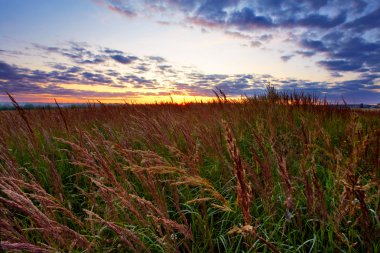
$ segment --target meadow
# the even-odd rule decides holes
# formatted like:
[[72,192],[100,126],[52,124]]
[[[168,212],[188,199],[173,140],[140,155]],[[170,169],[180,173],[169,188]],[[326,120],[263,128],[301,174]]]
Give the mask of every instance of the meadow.
[[265,95],[230,100],[220,91],[213,102],[178,104],[174,103],[109,105],[103,104],[72,108],[45,108],[26,110],[14,103],[16,110],[0,112],[0,248],[7,252],[266,252],[380,252],[379,200],[380,148],[380,111],[351,110],[343,106],[331,105],[312,96],[298,93],[282,93],[269,88]]

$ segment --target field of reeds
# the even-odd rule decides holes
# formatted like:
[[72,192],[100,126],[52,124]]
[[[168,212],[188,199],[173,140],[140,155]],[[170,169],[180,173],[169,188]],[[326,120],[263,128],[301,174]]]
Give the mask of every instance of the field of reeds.
[[15,110],[0,112],[0,249],[9,252],[268,252],[380,252],[379,228],[380,121],[380,111],[354,111],[342,106],[334,106],[307,95],[279,93],[268,88],[268,94],[233,101],[218,93],[214,102],[181,104],[167,103],[148,105],[91,105],[74,108],[45,108],[25,110],[14,101]]

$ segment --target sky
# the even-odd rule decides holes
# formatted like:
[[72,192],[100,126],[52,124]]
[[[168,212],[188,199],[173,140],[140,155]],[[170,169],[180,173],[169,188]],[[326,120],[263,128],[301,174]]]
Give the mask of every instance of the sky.
[[310,93],[333,102],[363,103],[374,104],[380,103],[380,1],[372,0],[156,0],[0,0],[0,102],[9,101],[6,92],[11,93],[19,102],[54,102],[54,98],[63,103],[96,101],[109,102],[147,102],[175,100],[180,101],[206,100],[214,95],[213,90],[221,90],[231,97],[249,96],[264,93],[266,85],[271,84],[280,90]]

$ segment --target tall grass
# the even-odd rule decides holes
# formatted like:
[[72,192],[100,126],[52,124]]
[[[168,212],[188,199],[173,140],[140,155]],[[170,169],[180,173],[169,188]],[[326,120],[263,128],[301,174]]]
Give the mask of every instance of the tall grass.
[[0,111],[0,248],[8,251],[53,252],[297,252],[376,252],[380,250],[379,235],[380,111],[354,111],[342,106],[329,105],[326,101],[301,93],[280,93],[270,87],[264,95],[234,100],[228,99],[223,92],[219,92],[215,101],[208,103],[137,105],[107,105],[76,108],[46,108],[24,111],[10,95],[17,111]]

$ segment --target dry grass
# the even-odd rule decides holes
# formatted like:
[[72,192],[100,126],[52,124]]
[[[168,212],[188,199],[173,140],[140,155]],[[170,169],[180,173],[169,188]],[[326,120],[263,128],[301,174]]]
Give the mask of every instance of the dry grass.
[[179,105],[175,104],[99,106],[91,105],[79,108],[47,108],[24,111],[10,95],[17,111],[0,111],[0,246],[7,251],[49,252],[108,251],[149,252],[336,252],[375,252],[379,250],[379,227],[380,115],[379,111],[352,111],[303,94],[288,94],[269,89],[267,95],[235,101],[229,99],[221,92],[213,103]]

